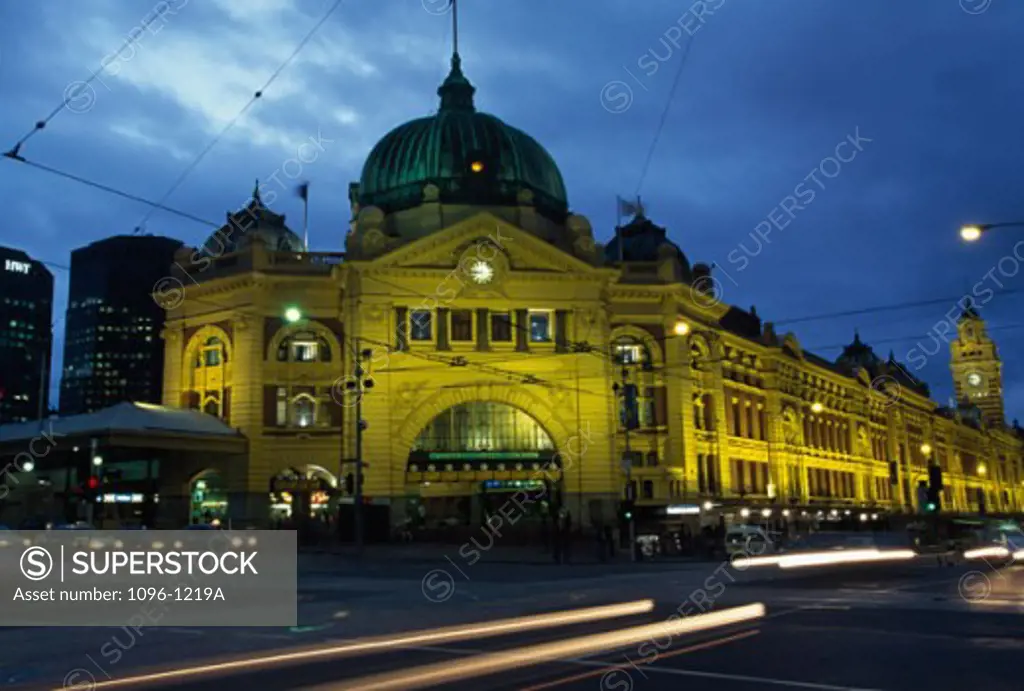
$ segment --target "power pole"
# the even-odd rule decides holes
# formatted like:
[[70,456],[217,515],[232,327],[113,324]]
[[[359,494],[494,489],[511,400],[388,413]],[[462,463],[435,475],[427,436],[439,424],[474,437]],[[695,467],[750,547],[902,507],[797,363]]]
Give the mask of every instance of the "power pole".
[[630,431],[638,414],[634,407],[637,401],[635,392],[631,395],[635,386],[628,383],[629,372],[624,360],[621,373],[622,381],[613,385],[613,391],[623,396],[623,409],[625,413],[623,421],[624,433],[624,451],[622,461],[626,476],[626,483],[623,495],[629,511],[627,520],[629,552],[631,561],[637,561],[636,551],[635,517],[631,514],[634,509],[635,495],[632,479],[632,453],[630,443]]
[[363,495],[364,462],[363,457],[363,432],[368,426],[362,415],[362,402],[365,391],[373,387],[372,378],[366,377],[367,373],[362,364],[364,360],[369,362],[372,357],[372,352],[368,350],[363,351],[360,346],[360,339],[356,337],[354,343],[354,380],[347,382],[346,388],[356,395],[355,406],[356,427],[355,434],[355,465],[353,495],[353,508],[354,540],[357,553],[362,554],[365,541]]
[[356,411],[356,433],[354,499],[353,511],[354,523],[354,537],[357,553],[361,555],[364,545],[363,483],[363,437],[364,421],[362,415],[362,397],[363,393],[362,370],[357,357],[355,373],[357,390]]

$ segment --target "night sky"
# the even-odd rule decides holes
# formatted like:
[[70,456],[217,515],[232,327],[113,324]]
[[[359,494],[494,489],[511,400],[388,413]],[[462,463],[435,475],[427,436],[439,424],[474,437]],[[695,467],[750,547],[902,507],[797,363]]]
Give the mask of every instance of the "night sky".
[[[723,298],[795,332],[804,347],[834,359],[855,330],[884,357],[892,348],[945,404],[951,392],[946,344],[935,356],[933,334],[965,293],[974,291],[1002,352],[1009,419],[1024,412],[1024,277],[1024,229],[993,233],[974,246],[963,246],[955,233],[961,223],[1024,220],[1024,96],[1019,67],[1024,35],[1024,3],[1013,0],[706,0],[702,3],[656,0],[461,0],[460,48],[465,73],[478,88],[476,106],[531,134],[551,152],[563,172],[572,208],[590,218],[599,240],[608,241],[616,222],[616,196],[641,194],[650,218],[665,226],[692,262],[716,262]],[[0,1],[0,146],[5,150],[69,95],[69,104],[20,152],[29,159],[151,199],[159,199],[292,51],[334,0],[50,0],[43,2]],[[255,178],[281,180],[271,204],[301,233],[301,206],[290,190],[302,179],[310,179],[310,240],[314,250],[341,251],[349,217],[347,193],[372,145],[394,126],[437,109],[436,89],[447,71],[452,33],[445,0],[348,0],[167,200],[167,205],[216,222],[248,200]],[[131,233],[147,213],[145,206],[0,158],[1,241],[49,262],[67,266],[71,249],[112,234]],[[198,244],[210,233],[205,226],[158,211],[146,220],[145,231]],[[930,306],[784,324],[796,318],[932,299]],[[56,269],[56,364],[59,372],[68,272]],[[77,85],[134,36],[89,90]],[[303,143],[320,138],[323,149],[302,148],[303,164],[293,163]],[[678,82],[657,141],[652,147],[678,75]],[[990,295],[999,286],[1018,294]]]

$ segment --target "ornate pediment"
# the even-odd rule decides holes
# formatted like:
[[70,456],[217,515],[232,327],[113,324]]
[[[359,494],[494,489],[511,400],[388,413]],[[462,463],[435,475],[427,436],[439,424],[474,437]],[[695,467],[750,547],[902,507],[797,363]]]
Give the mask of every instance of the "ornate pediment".
[[425,270],[446,269],[458,269],[467,273],[467,283],[483,286],[494,285],[503,278],[503,272],[519,271],[537,274],[567,274],[596,273],[598,269],[551,244],[490,214],[485,212],[385,253],[372,261],[369,266],[374,269]]

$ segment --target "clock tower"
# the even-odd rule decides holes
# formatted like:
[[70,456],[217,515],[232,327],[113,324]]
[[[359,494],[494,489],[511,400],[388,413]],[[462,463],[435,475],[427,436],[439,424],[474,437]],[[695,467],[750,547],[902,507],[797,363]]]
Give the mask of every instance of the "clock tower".
[[977,406],[985,423],[990,426],[999,427],[1005,426],[1001,372],[1001,365],[995,344],[988,335],[985,323],[978,313],[972,302],[968,302],[959,319],[957,326],[958,332],[957,337],[951,344],[951,367],[957,400]]

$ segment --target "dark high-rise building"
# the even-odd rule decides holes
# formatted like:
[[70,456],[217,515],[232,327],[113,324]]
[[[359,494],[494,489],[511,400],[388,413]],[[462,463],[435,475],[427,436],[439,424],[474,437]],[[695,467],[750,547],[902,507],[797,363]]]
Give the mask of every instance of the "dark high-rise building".
[[163,344],[160,337],[165,312],[152,298],[154,284],[169,273],[175,251],[182,245],[179,241],[160,236],[113,236],[72,252],[60,401],[60,414],[71,415],[93,411],[124,401],[160,403],[162,394]]
[[0,246],[0,423],[28,421],[45,416],[48,410],[52,326],[53,275],[43,264],[30,258],[25,252]]

